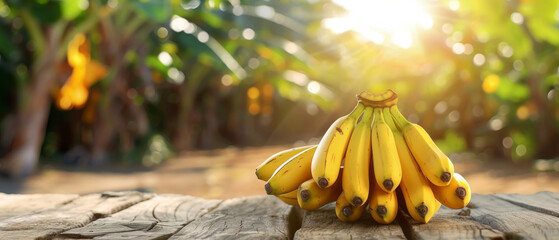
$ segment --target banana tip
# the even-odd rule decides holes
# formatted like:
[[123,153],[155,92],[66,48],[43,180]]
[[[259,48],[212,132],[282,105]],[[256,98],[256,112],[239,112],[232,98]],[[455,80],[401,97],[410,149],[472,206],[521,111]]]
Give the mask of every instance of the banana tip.
[[345,217],[349,217],[353,214],[353,210],[352,210],[351,206],[346,206],[342,208],[342,213]]
[[443,172],[441,176],[440,177],[441,180],[446,183],[447,182],[451,181],[451,177],[452,177],[450,173],[448,172]]
[[463,187],[459,187],[457,188],[456,188],[455,192],[456,196],[462,200],[464,200],[464,197],[465,199],[467,193],[465,188]]
[[383,217],[386,216],[387,212],[387,208],[385,206],[381,205],[380,205],[376,208],[376,212],[381,218],[385,218]]
[[301,190],[300,193],[301,200],[306,201],[308,201],[310,198],[311,197],[309,191],[307,190]]
[[318,180],[318,184],[320,188],[324,188],[328,187],[329,182],[328,181],[326,178],[322,177],[321,176]]
[[363,200],[359,197],[354,197],[352,200],[352,204],[357,207],[357,206],[361,206],[363,204]]
[[272,189],[269,183],[266,183],[264,187],[265,187],[265,190],[267,194],[271,194],[272,193]]
[[391,179],[387,179],[383,181],[383,184],[384,188],[390,191],[394,186],[394,184],[392,180]]
[[425,218],[426,214],[427,216],[428,211],[428,207],[423,203],[420,204],[420,205],[416,207],[417,212],[421,217]]

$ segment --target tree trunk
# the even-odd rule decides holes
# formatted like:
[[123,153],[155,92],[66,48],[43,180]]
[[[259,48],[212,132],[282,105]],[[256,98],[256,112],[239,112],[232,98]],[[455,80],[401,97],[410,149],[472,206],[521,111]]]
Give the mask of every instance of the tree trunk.
[[17,112],[14,121],[5,128],[4,134],[8,134],[8,139],[7,154],[0,161],[0,171],[14,178],[20,178],[31,174],[35,169],[37,165],[42,144],[44,137],[46,124],[50,107],[51,99],[49,95],[50,90],[56,82],[58,61],[55,58],[59,40],[57,34],[48,34],[50,35],[47,39],[47,48],[43,55],[38,58],[34,65],[30,76],[28,88],[25,90],[30,97]]

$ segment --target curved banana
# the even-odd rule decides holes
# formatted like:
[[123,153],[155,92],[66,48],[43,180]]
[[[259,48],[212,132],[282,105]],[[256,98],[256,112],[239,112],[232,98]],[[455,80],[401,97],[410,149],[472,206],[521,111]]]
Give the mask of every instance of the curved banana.
[[383,110],[380,108],[375,108],[374,113],[374,119],[372,127],[371,139],[373,163],[373,168],[376,181],[380,188],[386,192],[392,192],[399,186],[402,176],[402,169],[399,158],[392,131],[389,126],[385,121],[383,114]]
[[274,173],[270,178],[265,185],[265,189],[267,194],[272,195],[278,195],[290,192],[297,189],[301,183],[311,178],[311,170],[310,172],[312,157],[316,149],[316,146],[314,146],[297,154],[281,165]]
[[402,168],[402,179],[400,187],[408,211],[412,218],[419,222],[426,223],[428,222],[438,209],[437,204],[438,202],[435,197],[428,181],[422,173],[417,164],[413,156],[409,150],[405,140],[400,131],[396,127],[390,113],[390,109],[384,109],[384,113],[386,117],[386,122],[390,127],[393,132],[397,150]]
[[378,223],[383,224],[388,224],[392,223],[395,219],[397,215],[398,211],[398,202],[396,194],[396,191],[389,192],[385,192],[376,182],[377,181],[372,180],[371,183],[372,190],[369,197],[369,211],[374,220]]
[[255,173],[258,179],[265,181],[269,180],[278,167],[295,155],[311,147],[312,147],[310,144],[309,146],[305,146],[288,149],[277,153],[271,156],[259,165],[256,169]]
[[298,190],[295,190],[284,194],[278,195],[276,197],[285,203],[291,205],[295,206],[299,206],[297,199]]
[[342,192],[336,201],[335,211],[338,218],[343,221],[346,222],[353,222],[359,219],[362,215],[364,211],[366,206],[364,205],[357,207],[353,206],[350,202],[348,202],[346,197],[344,193]]
[[431,187],[436,198],[439,201],[444,205],[450,208],[456,209],[460,209],[466,206],[470,202],[471,196],[471,190],[469,185],[467,181],[459,174],[455,172],[453,178],[448,186],[443,186],[443,187],[432,185]]
[[371,126],[373,111],[372,107],[366,107],[362,114],[357,121],[356,126],[352,134],[346,154],[346,155],[342,177],[342,186],[347,200],[357,207],[362,206],[367,200],[369,193],[369,171],[371,155]]
[[302,209],[309,210],[314,210],[319,208],[331,202],[336,201],[341,192],[341,180],[334,183],[331,187],[325,188],[320,188],[316,182],[312,178],[311,180],[306,181],[300,185],[297,196],[298,204]]
[[451,181],[454,170],[453,164],[450,160],[436,145],[430,137],[421,126],[411,123],[405,119],[396,106],[394,105],[391,109],[392,116],[399,129],[401,129],[403,135],[409,148],[423,173],[429,180],[432,184],[439,186],[447,186]]
[[337,181],[340,167],[343,159],[346,153],[346,149],[348,145],[350,137],[354,129],[356,120],[362,112],[364,108],[363,103],[358,103],[354,110],[349,114],[338,119],[331,125],[322,138],[313,157],[311,168],[313,178],[318,185],[322,188],[330,187],[333,183]]

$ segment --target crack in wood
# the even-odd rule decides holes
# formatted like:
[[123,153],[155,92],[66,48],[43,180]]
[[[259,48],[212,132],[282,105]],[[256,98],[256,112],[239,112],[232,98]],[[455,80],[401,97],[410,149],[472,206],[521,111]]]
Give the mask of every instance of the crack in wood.
[[515,205],[526,209],[544,214],[550,215],[555,217],[559,217],[559,212],[541,207],[535,206],[532,204],[524,203],[510,199],[509,197],[504,197],[497,194],[498,195],[493,195],[497,198]]
[[288,223],[288,235],[289,239],[294,239],[295,234],[297,230],[301,229],[304,216],[304,210],[298,207],[292,207],[289,214],[287,219]]

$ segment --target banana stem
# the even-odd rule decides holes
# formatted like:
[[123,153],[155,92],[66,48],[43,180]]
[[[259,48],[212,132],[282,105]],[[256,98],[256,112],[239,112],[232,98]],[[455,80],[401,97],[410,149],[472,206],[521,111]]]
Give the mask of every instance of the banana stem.
[[355,119],[360,116],[363,111],[365,107],[363,103],[361,102],[359,102],[349,115],[350,118],[354,118]]
[[398,96],[393,90],[389,89],[388,90],[382,93],[378,94],[371,93],[367,91],[363,91],[356,97],[367,106],[376,107],[388,107],[392,106],[396,104],[398,100]]
[[390,108],[390,110],[395,123],[398,127],[398,128],[402,129],[407,125],[411,123],[403,116],[399,110],[396,105],[395,105]]
[[383,116],[385,121],[391,129],[393,132],[397,132],[398,130],[394,122],[393,117],[391,113],[389,108],[384,108],[383,111]]
[[384,120],[383,113],[381,108],[374,108],[374,117],[373,124],[380,123],[380,122],[384,122]]

